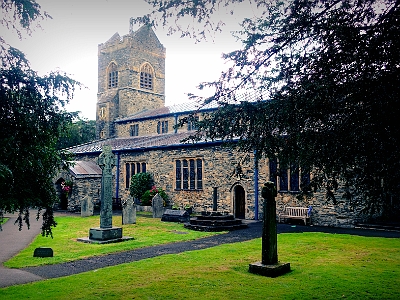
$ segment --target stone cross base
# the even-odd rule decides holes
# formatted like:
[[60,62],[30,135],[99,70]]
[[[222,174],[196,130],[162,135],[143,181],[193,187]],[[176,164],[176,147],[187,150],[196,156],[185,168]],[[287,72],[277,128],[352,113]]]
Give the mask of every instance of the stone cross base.
[[269,265],[262,264],[262,262],[255,262],[257,263],[249,264],[249,272],[251,273],[260,275],[268,277],[277,277],[285,274],[289,272],[290,272],[290,263],[279,263],[279,262],[275,264]]
[[98,228],[91,228],[89,231],[89,237],[87,238],[78,238],[77,240],[81,242],[92,243],[102,244],[109,243],[113,243],[120,242],[133,239],[132,237],[123,237],[122,234],[122,228],[120,227],[104,228],[96,227]]

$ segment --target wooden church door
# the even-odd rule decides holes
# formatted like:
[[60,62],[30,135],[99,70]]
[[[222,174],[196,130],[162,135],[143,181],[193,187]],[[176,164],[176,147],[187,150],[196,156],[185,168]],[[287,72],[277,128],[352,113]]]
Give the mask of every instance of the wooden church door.
[[245,217],[245,192],[243,187],[239,185],[235,187],[234,192],[234,204],[235,218],[242,219],[246,218]]

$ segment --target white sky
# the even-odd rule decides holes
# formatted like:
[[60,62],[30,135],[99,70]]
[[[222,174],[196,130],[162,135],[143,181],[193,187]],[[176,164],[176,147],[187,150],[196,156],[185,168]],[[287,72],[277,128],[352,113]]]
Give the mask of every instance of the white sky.
[[[8,43],[24,52],[31,63],[31,67],[42,75],[55,70],[62,70],[75,79],[83,83],[88,88],[76,92],[75,97],[67,107],[68,111],[82,111],[81,116],[90,119],[95,119],[97,95],[97,45],[106,42],[116,31],[122,36],[128,34],[130,17],[142,16],[148,9],[148,5],[140,0],[37,0],[43,10],[48,12],[53,18],[41,22],[42,29],[37,29],[30,37],[26,35],[21,42],[15,36],[9,37],[5,36]],[[244,3],[240,9],[235,10],[235,15],[224,14],[227,25],[222,34],[216,34],[213,42],[203,42],[196,44],[194,40],[187,38],[179,38],[179,35],[167,36],[166,31],[161,28],[154,30],[167,51],[166,62],[166,106],[187,101],[186,92],[197,93],[196,85],[204,81],[212,81],[218,79],[221,71],[227,68],[221,57],[222,53],[238,49],[240,46],[230,34],[231,30],[238,29],[237,25],[243,16],[251,17],[254,13],[249,3]]]

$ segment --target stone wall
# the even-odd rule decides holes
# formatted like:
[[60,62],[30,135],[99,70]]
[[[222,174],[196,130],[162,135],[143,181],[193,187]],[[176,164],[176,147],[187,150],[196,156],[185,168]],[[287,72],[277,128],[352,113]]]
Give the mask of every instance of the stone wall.
[[84,178],[73,178],[73,185],[71,194],[69,198],[68,205],[68,210],[76,212],[80,211],[81,207],[81,201],[85,196],[89,196],[92,200],[95,206],[100,206],[100,199],[101,181],[101,177],[93,178]]
[[122,123],[117,125],[117,136],[120,137],[129,137],[130,135],[130,126],[135,124],[139,124],[139,136],[147,136],[158,135],[157,130],[157,123],[160,121],[168,121],[168,133],[172,133],[176,131],[173,127],[175,124],[175,118],[172,116],[170,117],[155,119],[148,119],[143,121],[137,122]]
[[[255,219],[254,168],[254,155],[246,155],[223,147],[211,146],[176,148],[153,150],[142,152],[126,152],[120,153],[119,181],[119,196],[123,201],[129,197],[129,189],[125,189],[125,162],[146,162],[147,170],[153,175],[156,186],[164,189],[170,198],[170,205],[174,204],[182,208],[186,205],[192,206],[195,213],[203,211],[211,211],[213,207],[213,195],[214,187],[217,187],[218,211],[224,211],[235,214],[234,190],[237,185],[242,186],[245,192],[245,219]],[[344,227],[353,227],[355,223],[362,221],[359,208],[354,210],[342,196],[344,191],[339,190],[335,193],[339,204],[334,205],[326,200],[324,192],[317,192],[306,198],[298,199],[298,193],[290,192],[277,194],[277,213],[282,212],[285,206],[313,207],[311,217],[313,225]],[[203,190],[176,190],[175,160],[192,159],[202,159],[203,167]],[[100,180],[83,183],[78,182],[73,190],[73,197],[71,197],[71,208],[79,204],[80,194],[90,193],[95,196],[100,186]],[[262,219],[262,204],[261,189],[263,184],[269,180],[268,159],[261,159],[258,164],[259,168],[258,193],[259,191],[258,208],[259,215],[258,219]],[[240,178],[234,173],[239,161],[241,164],[244,177]],[[96,159],[87,155],[85,158],[79,157],[79,159]]]

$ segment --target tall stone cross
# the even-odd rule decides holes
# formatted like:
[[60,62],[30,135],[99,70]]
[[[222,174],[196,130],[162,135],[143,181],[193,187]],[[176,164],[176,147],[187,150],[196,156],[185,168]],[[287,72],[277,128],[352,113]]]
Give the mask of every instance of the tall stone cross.
[[276,277],[284,274],[290,271],[290,263],[283,263],[278,261],[277,248],[277,236],[276,213],[276,203],[275,198],[277,195],[277,191],[273,182],[266,182],[262,189],[262,196],[264,199],[264,207],[263,212],[264,216],[263,221],[262,248],[262,261],[254,263],[249,265],[249,272],[269,277]]
[[112,197],[113,193],[112,174],[112,170],[116,163],[116,159],[112,151],[111,146],[103,146],[103,150],[98,159],[98,166],[102,169],[101,190],[101,200],[100,223],[100,228],[112,228]]
[[262,191],[262,196],[264,199],[263,213],[264,215],[263,230],[262,241],[262,263],[266,265],[270,265],[278,263],[277,246],[277,236],[276,213],[276,203],[275,198],[277,195],[277,191],[275,187],[273,182],[268,182],[263,185]]

